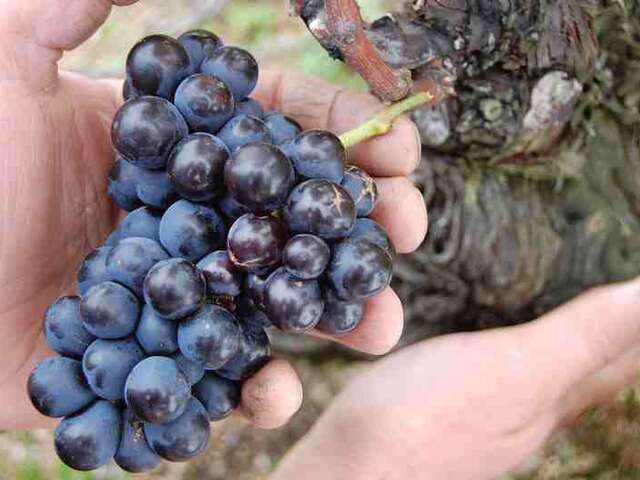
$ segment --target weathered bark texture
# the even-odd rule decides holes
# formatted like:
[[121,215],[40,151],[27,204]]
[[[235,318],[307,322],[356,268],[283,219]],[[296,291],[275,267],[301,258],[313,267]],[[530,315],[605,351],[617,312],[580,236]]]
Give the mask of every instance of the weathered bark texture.
[[[425,146],[424,160],[416,176],[430,211],[430,232],[427,241],[418,253],[398,260],[396,287],[405,301],[408,324],[406,342],[438,333],[510,324],[529,320],[589,287],[640,275],[640,0],[415,0],[407,4],[404,11],[382,18],[368,26],[368,36],[390,67],[410,69],[417,89],[423,80],[445,75],[455,78],[457,95],[437,107],[414,112]],[[306,18],[320,19],[324,1],[307,2]],[[339,54],[326,37],[331,52]]]

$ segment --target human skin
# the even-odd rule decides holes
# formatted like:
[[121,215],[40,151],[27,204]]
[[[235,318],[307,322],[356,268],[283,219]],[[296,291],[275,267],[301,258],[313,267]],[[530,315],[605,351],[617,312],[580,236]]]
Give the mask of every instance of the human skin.
[[[59,72],[58,63],[64,52],[82,44],[106,19],[113,5],[125,6],[136,2],[129,0],[31,0],[27,2],[0,0],[0,192],[0,391],[0,429],[36,428],[55,424],[35,411],[26,394],[26,379],[37,362],[51,353],[43,340],[42,318],[47,305],[60,295],[73,293],[76,271],[84,255],[101,244],[114,228],[121,215],[106,193],[106,178],[114,157],[110,143],[110,123],[120,103],[121,82],[93,80],[76,74]],[[415,250],[425,236],[427,220],[422,198],[406,177],[420,160],[420,142],[413,124],[402,118],[387,137],[365,143],[351,151],[351,161],[358,163],[377,176],[382,199],[373,217],[386,226],[399,252]],[[325,128],[340,133],[361,123],[382,107],[373,97],[349,92],[301,75],[264,71],[255,95],[269,109],[277,109],[297,119],[306,128]],[[258,427],[275,428],[286,422],[302,403],[302,387],[294,369],[282,359],[274,359],[243,386],[241,413]],[[402,331],[402,305],[390,288],[367,303],[366,317],[357,330],[339,341],[356,349],[373,354],[385,353],[395,345]]]

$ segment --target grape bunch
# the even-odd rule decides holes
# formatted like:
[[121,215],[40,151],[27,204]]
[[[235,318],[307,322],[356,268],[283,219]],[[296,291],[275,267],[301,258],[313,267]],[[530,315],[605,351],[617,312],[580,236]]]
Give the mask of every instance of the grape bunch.
[[62,419],[55,433],[55,448],[62,461],[76,470],[93,470],[114,460],[124,471],[141,472],[155,468],[162,459],[179,463],[195,457],[207,447],[211,422],[226,418],[239,404],[242,384],[262,367],[270,357],[269,327],[298,333],[316,328],[330,335],[343,335],[353,330],[363,318],[363,301],[385,289],[391,283],[393,248],[383,228],[368,217],[377,203],[375,180],[358,167],[347,165],[345,149],[336,135],[320,130],[302,131],[298,123],[278,112],[265,112],[259,102],[249,97],[258,80],[259,66],[248,51],[223,44],[215,34],[200,30],[187,32],[177,39],[155,34],[137,43],[128,55],[123,105],[113,120],[112,141],[117,157],[108,178],[108,190],[116,205],[129,212],[104,245],[86,256],[78,272],[78,295],[59,298],[45,311],[44,332],[50,348],[61,356],[47,358],[34,369],[28,381],[28,393],[36,409],[45,415]]

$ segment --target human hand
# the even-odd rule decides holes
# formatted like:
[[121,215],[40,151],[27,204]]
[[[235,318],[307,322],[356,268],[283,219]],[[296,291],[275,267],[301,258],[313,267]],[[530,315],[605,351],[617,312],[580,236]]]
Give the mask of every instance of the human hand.
[[[26,379],[37,362],[51,353],[45,345],[41,329],[44,310],[56,297],[74,291],[77,267],[87,252],[100,245],[117,224],[119,213],[106,194],[106,177],[113,160],[109,134],[111,120],[120,103],[121,84],[58,71],[57,63],[63,54],[85,41],[107,17],[112,5],[130,5],[136,0],[32,0],[18,3],[0,0],[0,121],[0,144],[3,148],[0,164],[0,351],[2,370],[0,377],[0,428],[28,428],[52,424],[34,410],[26,394]],[[386,227],[398,251],[406,252],[418,247],[426,231],[426,212],[421,196],[406,178],[420,160],[420,145],[417,132],[409,120],[401,119],[386,137],[367,142],[353,150],[351,160],[377,176],[382,199],[373,217]],[[304,128],[326,128],[340,134],[369,118],[381,106],[373,97],[347,92],[310,77],[264,71],[255,95],[267,109],[278,109],[300,121]],[[259,427],[277,427],[286,421],[300,406],[302,394],[300,382],[292,367],[278,358],[265,366],[243,389],[242,413]],[[357,330],[339,340],[344,344],[376,355],[388,351],[396,342],[402,330],[402,306],[393,292],[389,289],[367,303],[366,317]]]
[[640,280],[629,283],[598,288],[529,324],[479,333],[457,334],[425,341],[400,351],[380,361],[350,384],[311,431],[283,461],[271,480],[307,479],[392,480],[488,480],[514,469],[543,444],[555,429],[573,420],[588,408],[607,401],[626,384],[636,379],[640,362]]

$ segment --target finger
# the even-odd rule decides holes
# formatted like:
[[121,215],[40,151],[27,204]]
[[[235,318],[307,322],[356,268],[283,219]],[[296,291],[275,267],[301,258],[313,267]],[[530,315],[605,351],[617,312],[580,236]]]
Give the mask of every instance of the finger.
[[314,336],[335,341],[350,348],[372,355],[383,355],[392,350],[397,344],[403,332],[404,323],[402,303],[392,288],[388,288],[365,303],[365,309],[363,319],[354,331],[340,337],[333,337],[316,331],[312,332]]
[[301,382],[293,367],[287,362],[281,359],[273,359],[259,371],[259,372],[244,383],[242,391],[241,413],[253,424],[257,427],[267,429],[275,429],[285,424],[299,409],[302,403],[303,394]]
[[408,253],[417,249],[423,243],[427,230],[427,212],[425,203],[422,195],[406,177],[397,177],[395,178],[380,178],[376,179],[379,195],[379,201],[372,215],[373,219],[384,226],[394,246],[399,253]]
[[536,322],[520,327],[520,332],[527,340],[532,357],[545,364],[543,370],[549,378],[550,388],[556,389],[561,397],[595,373],[611,365],[640,342],[640,282],[636,281],[596,288],[544,316]]
[[[317,78],[295,73],[281,73],[267,70],[262,72],[259,84],[254,96],[268,109],[276,109],[297,120],[306,129],[314,128],[327,129],[337,134],[341,134],[365,122],[384,107],[374,96],[347,91]],[[412,172],[420,161],[421,144],[416,127],[409,119],[401,118],[395,124],[391,131],[382,137],[370,140],[352,149],[350,156],[352,162],[361,166],[371,174],[378,176],[405,176]]]

